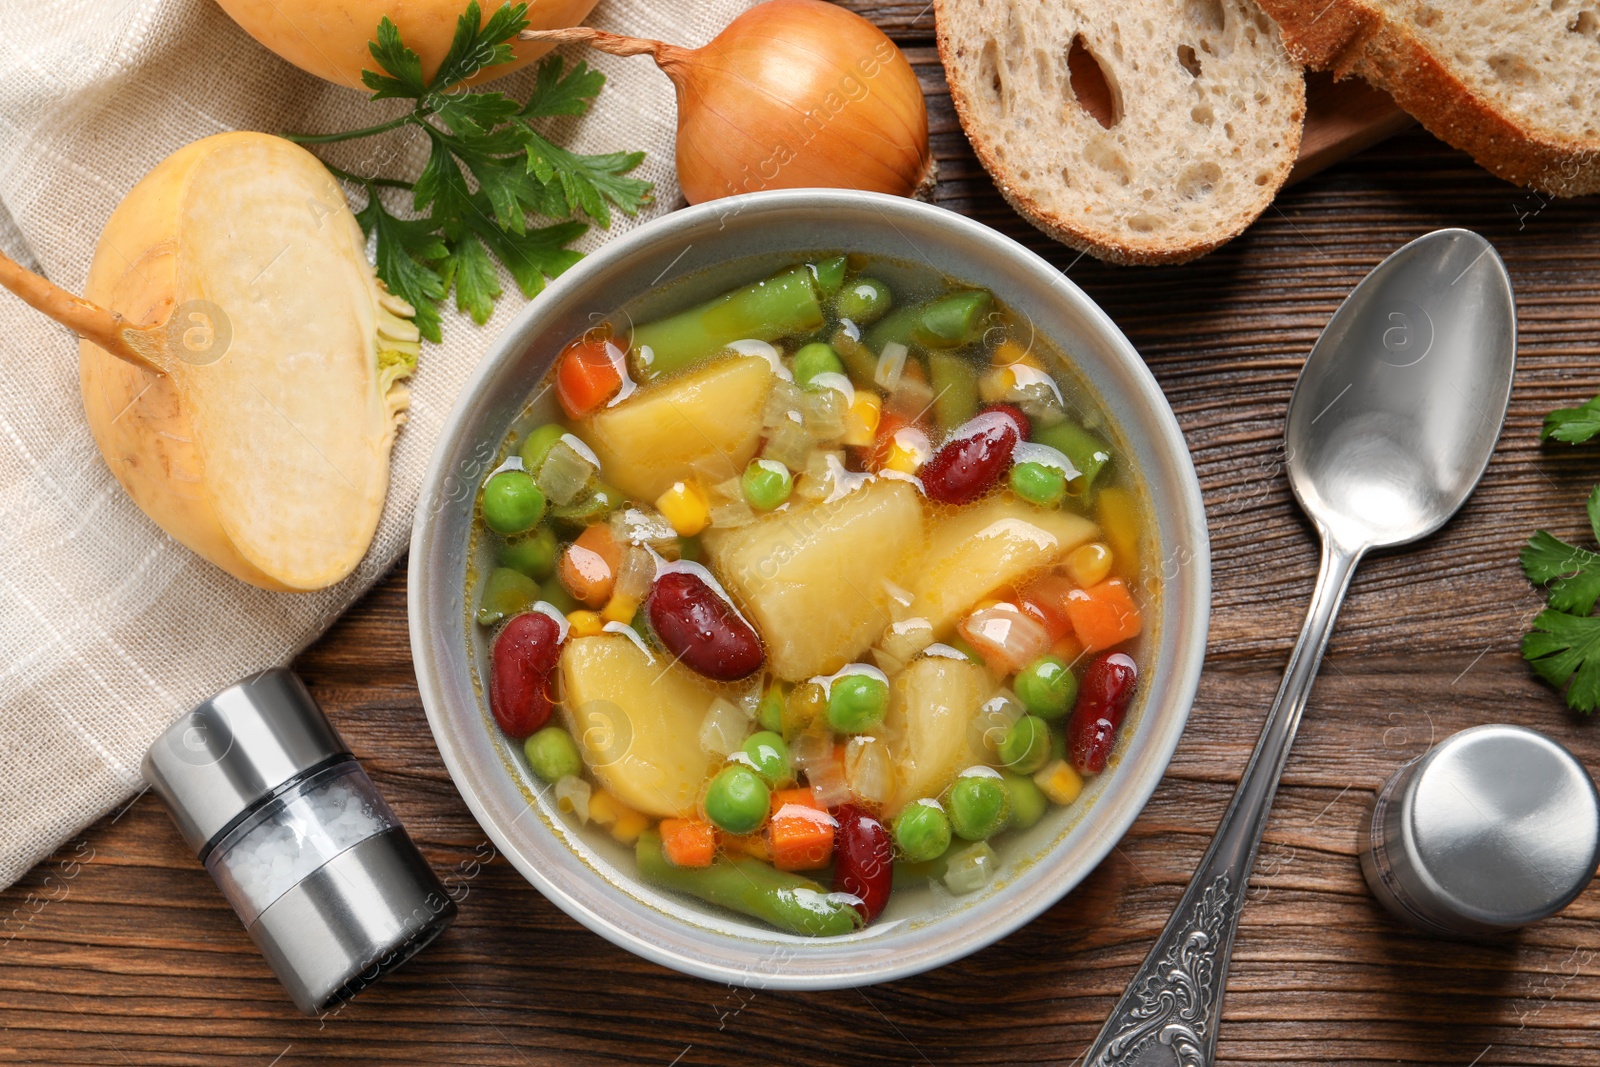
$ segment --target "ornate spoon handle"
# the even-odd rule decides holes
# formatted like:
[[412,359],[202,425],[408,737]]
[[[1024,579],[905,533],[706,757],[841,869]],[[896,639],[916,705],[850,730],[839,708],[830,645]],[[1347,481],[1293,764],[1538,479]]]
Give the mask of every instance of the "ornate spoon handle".
[[1265,726],[1214,839],[1168,923],[1082,1062],[1088,1067],[1209,1067],[1213,1064],[1224,989],[1241,906],[1268,814],[1334,621],[1353,572],[1365,548],[1343,548],[1324,530],[1321,566],[1312,602]]

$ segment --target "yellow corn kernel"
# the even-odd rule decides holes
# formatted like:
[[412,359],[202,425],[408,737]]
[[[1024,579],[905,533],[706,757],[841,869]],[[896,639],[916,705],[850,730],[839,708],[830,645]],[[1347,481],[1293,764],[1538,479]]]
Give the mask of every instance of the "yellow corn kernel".
[[655,501],[656,507],[680,536],[689,537],[700,533],[709,523],[709,507],[706,498],[697,486],[682,481],[676,482]]
[[1016,383],[1016,373],[1008,366],[996,366],[982,373],[979,378],[978,387],[980,398],[987,403],[1000,402],[1009,396]]
[[989,360],[996,366],[1010,366],[1014,363],[1021,363],[1025,366],[1031,366],[1037,370],[1045,370],[1044,364],[1037,361],[1039,357],[1010,339],[1006,339],[995,346],[994,355],[990,355]]
[[1110,573],[1114,558],[1110,549],[1104,543],[1092,542],[1083,545],[1069,553],[1065,562],[1066,571],[1069,578],[1081,588],[1087,588],[1096,585],[1105,580]]
[[873,444],[881,415],[881,400],[877,394],[866,390],[856,392],[854,401],[843,419],[845,429],[842,444],[854,446],[864,446]]
[[609,793],[602,789],[597,788],[592,791],[589,806],[589,812],[591,820],[603,826],[609,826],[615,821],[624,807]]
[[925,434],[912,426],[896,431],[890,441],[883,468],[914,476],[931,457],[931,447]]
[[1072,765],[1063,759],[1057,759],[1048,764],[1034,775],[1034,782],[1051,801],[1059,805],[1067,805],[1073,802],[1081,793],[1083,786],[1082,778]]
[[631,623],[638,609],[640,603],[636,598],[623,596],[619,594],[613,594],[601,612],[601,618],[606,622],[617,622],[627,625]]
[[611,835],[618,841],[626,845],[633,845],[643,831],[649,827],[650,821],[647,817],[636,811],[619,805],[619,812],[609,828]]
[[585,637],[598,635],[602,632],[605,622],[600,613],[589,610],[575,610],[567,615],[571,637]]

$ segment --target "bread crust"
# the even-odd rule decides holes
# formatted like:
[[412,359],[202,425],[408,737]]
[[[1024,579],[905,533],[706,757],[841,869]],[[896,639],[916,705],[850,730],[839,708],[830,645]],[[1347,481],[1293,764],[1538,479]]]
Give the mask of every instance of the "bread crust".
[[1522,125],[1462,81],[1404,24],[1361,0],[1257,0],[1279,24],[1291,55],[1312,69],[1333,71],[1336,77],[1358,75],[1389,92],[1396,102],[1438,138],[1470,154],[1478,164],[1502,179],[1562,198],[1600,191],[1600,140],[1554,136]]
[[[1081,224],[1080,220],[1054,211],[1019,188],[1010,180],[1010,166],[995,152],[995,142],[986,132],[976,106],[961,79],[946,77],[958,119],[977,156],[1006,202],[1031,224],[1055,241],[1114,265],[1178,265],[1207,254],[1239,235],[1265,211],[1287,178],[1298,155],[1305,110],[1305,88],[1303,79],[1295,79],[1293,110],[1300,116],[1286,133],[1288,143],[1257,199],[1232,212],[1224,222],[1202,235],[1153,235],[1149,240],[1135,240]],[[942,65],[947,72],[966,59],[956,54],[957,45],[947,32],[947,7],[963,0],[934,0],[938,49]]]

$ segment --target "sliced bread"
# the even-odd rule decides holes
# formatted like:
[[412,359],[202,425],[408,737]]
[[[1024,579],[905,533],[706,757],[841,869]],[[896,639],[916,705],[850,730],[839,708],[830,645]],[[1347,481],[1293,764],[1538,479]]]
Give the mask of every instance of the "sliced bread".
[[1006,199],[1027,219],[1051,237],[1106,261],[1129,264],[1176,263],[1204,254],[1240,233],[1265,209],[1289,173],[1299,147],[1306,95],[1300,66],[1286,52],[1275,24],[1250,0],[935,0],[939,50],[958,115],[974,149]]
[[1310,67],[1360,75],[1384,89],[1436,136],[1472,155],[1479,164],[1502,178],[1556,195],[1571,196],[1600,191],[1600,4],[1593,0],[1438,0],[1261,0],[1264,7],[1281,23],[1289,50]]

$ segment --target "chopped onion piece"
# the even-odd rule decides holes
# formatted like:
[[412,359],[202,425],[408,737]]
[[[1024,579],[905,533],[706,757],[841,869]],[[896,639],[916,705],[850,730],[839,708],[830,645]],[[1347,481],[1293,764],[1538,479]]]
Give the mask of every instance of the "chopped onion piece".
[[1048,650],[1050,643],[1049,634],[1041,624],[1022,612],[1015,604],[1003,603],[977,610],[962,620],[958,627],[961,634],[995,672],[1002,675],[1014,673]]
[[725,529],[739,528],[753,523],[756,519],[756,514],[746,501],[741,497],[737,499],[724,501],[713,505],[709,510],[710,524],[714,527]]
[[583,826],[589,821],[589,805],[591,794],[591,787],[588,782],[574,775],[567,775],[558,780],[554,789],[557,807],[561,812],[574,815]]
[[763,410],[763,429],[768,433],[787,422],[793,421],[802,411],[803,391],[791,381],[779,380],[774,382],[765,402]]
[[886,803],[894,790],[894,768],[887,746],[882,740],[859,734],[846,743],[844,758],[844,777],[848,789],[855,798],[870,804],[879,805]]
[[762,453],[762,457],[782,463],[791,470],[802,470],[815,444],[814,438],[801,420],[781,422],[769,432]]
[[918,654],[934,643],[934,629],[927,618],[908,618],[893,623],[886,629],[879,643],[880,647],[890,655],[904,662],[908,662]]
[[635,603],[642,602],[649,593],[656,574],[656,557],[647,549],[636,545],[627,548],[614,585],[613,596]]
[[569,443],[570,435],[566,435],[552,446],[535,479],[538,486],[553,503],[559,506],[569,504],[578,497],[598,473],[598,465],[583,455]]
[[890,393],[894,393],[901,382],[908,354],[907,346],[898,342],[890,342],[885,344],[880,354],[874,376],[875,383]]
[[853,399],[853,389],[848,393],[834,386],[830,381],[835,378],[844,383],[844,389],[850,389],[848,381],[841,374],[818,374],[814,381],[830,380],[825,386],[806,392],[804,396],[804,422],[806,430],[817,442],[833,442],[845,433],[844,417]]
[[995,755],[1000,743],[1013,724],[1025,714],[1025,710],[1009,689],[1000,689],[980,706],[979,712],[972,721],[970,739],[975,750],[983,750]]
[[830,809],[849,800],[851,794],[844,776],[843,766],[835,754],[833,740],[829,734],[805,733],[796,737],[791,747],[791,755],[795,764],[804,775],[818,802],[824,807]]
[[748,732],[750,719],[740,707],[720,696],[712,701],[700,726],[699,741],[701,749],[709,755],[723,760],[741,747]]

